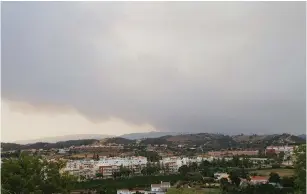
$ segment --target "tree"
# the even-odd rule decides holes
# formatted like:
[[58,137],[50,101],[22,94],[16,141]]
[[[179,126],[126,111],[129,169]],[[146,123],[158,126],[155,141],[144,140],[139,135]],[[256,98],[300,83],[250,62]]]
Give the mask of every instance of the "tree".
[[239,171],[239,177],[244,178],[244,179],[248,178],[248,172],[244,169],[246,168],[240,168]]
[[82,175],[80,175],[80,180],[82,181],[86,180],[86,176]]
[[289,166],[289,162],[291,161],[291,156],[287,156],[285,160],[288,164]]
[[198,182],[202,181],[202,175],[198,172],[190,172],[185,175],[185,179],[188,181],[193,181]]
[[160,171],[160,167],[157,165],[152,165],[149,163],[148,163],[145,168],[142,169],[141,172],[143,175],[152,175]]
[[234,167],[239,167],[240,161],[239,156],[233,156],[232,161]]
[[111,173],[113,174],[112,175],[113,179],[117,179],[117,178],[121,177],[121,173],[119,171],[115,171]]
[[148,160],[148,161],[153,162],[160,162],[158,161],[163,158],[160,156],[159,155],[157,152],[153,151],[140,151],[136,153],[138,154],[137,155],[146,157]]
[[131,173],[131,170],[127,168],[122,165],[121,164],[119,171],[119,175],[122,176],[128,177]]
[[269,182],[276,183],[280,183],[281,181],[279,174],[274,172],[271,172],[269,176]]
[[196,162],[193,162],[193,164],[192,162],[190,166],[189,164],[189,169],[194,172],[197,170],[198,166]]
[[96,177],[103,177],[103,174],[101,173],[96,173]]
[[279,163],[283,163],[282,162],[284,159],[285,153],[283,151],[278,154],[278,159]]
[[211,166],[211,163],[207,160],[203,160],[200,165],[199,168],[202,168]]
[[292,187],[293,189],[294,185],[294,177],[289,177],[286,176],[282,177],[281,181],[281,185],[284,187]]
[[302,193],[306,193],[306,144],[298,146],[294,151],[295,159],[294,165],[296,177],[295,180],[295,187],[298,191]]
[[49,162],[46,160],[36,156],[30,156],[22,153],[18,158],[12,158],[3,160],[2,166],[1,179],[1,188],[4,193],[27,193],[31,192],[38,193],[44,193],[48,194],[55,193],[68,193],[73,187],[77,179],[67,173],[60,173],[60,169],[62,169],[65,165],[65,163],[60,161],[56,162]]
[[229,179],[230,179],[232,184],[236,185],[238,187],[240,184],[241,180],[237,171],[233,170],[234,171],[231,171],[229,175]]
[[273,163],[272,166],[273,169],[278,168],[280,168],[280,164],[278,163]]
[[180,174],[185,176],[189,171],[189,167],[186,165],[182,165],[178,170],[178,171]]
[[226,178],[221,178],[220,181],[220,186],[222,191],[225,191],[227,187],[229,184],[228,179]]
[[218,161],[220,162],[220,165],[218,166],[223,167],[227,167],[227,162],[223,156],[222,160]]
[[100,159],[98,154],[96,154],[96,158],[95,158],[98,162],[99,160]]

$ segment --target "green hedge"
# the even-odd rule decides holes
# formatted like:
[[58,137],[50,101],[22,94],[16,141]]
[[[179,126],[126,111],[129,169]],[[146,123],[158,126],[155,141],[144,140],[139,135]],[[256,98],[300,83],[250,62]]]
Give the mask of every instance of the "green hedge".
[[172,182],[170,183],[173,184],[178,181],[183,179],[183,177],[179,175],[167,175],[165,176],[140,176],[125,178],[118,179],[114,180],[112,179],[98,180],[94,180],[82,182],[78,182],[75,189],[108,189],[110,188],[115,189],[119,189],[128,188],[126,189],[133,188],[150,188],[150,185],[159,183],[162,181]]

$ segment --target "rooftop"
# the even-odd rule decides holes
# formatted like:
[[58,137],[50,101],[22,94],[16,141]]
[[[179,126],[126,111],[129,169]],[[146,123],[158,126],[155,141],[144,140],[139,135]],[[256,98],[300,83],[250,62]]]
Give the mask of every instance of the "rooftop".
[[252,175],[251,180],[268,180],[268,178],[263,176],[253,176]]

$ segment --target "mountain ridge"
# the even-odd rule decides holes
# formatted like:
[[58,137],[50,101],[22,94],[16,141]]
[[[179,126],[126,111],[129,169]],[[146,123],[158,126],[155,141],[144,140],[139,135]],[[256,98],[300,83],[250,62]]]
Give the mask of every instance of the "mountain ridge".
[[76,140],[89,139],[101,139],[105,138],[114,137],[110,135],[98,134],[74,134],[70,135],[56,136],[50,137],[46,137],[34,139],[28,140],[20,140],[12,142],[9,143],[21,144],[25,145],[26,144],[31,144],[39,142],[52,143],[56,143],[62,141]]

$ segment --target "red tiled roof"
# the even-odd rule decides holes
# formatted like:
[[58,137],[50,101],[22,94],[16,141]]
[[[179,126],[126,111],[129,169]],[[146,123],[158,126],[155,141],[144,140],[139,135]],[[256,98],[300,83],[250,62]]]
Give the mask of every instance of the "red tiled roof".
[[259,176],[253,176],[252,175],[251,180],[268,180],[267,177]]

